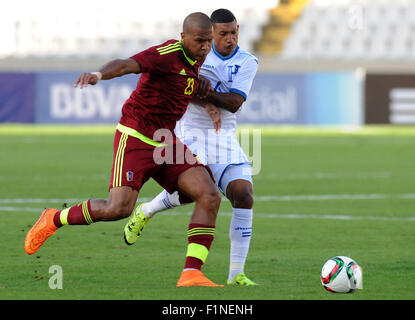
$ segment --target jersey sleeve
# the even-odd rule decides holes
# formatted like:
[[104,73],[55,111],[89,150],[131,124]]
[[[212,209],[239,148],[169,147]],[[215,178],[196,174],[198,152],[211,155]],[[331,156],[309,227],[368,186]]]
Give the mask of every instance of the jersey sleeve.
[[234,92],[243,96],[246,101],[252,86],[253,80],[256,74],[258,67],[258,60],[253,57],[246,60],[246,62],[241,66],[239,71],[236,75],[232,83],[232,85],[229,91]]
[[166,58],[160,55],[160,54],[155,47],[151,47],[147,49],[130,57],[130,59],[134,60],[139,64],[141,68],[141,72],[143,73],[162,72],[165,68]]

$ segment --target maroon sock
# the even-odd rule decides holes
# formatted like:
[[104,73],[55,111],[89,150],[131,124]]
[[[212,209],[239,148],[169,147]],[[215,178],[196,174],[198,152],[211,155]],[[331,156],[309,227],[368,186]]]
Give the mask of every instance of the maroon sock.
[[58,228],[66,224],[73,225],[88,225],[94,222],[93,216],[91,214],[91,210],[90,199],[75,206],[56,212],[54,218],[54,223]]
[[214,236],[215,230],[215,226],[206,225],[202,224],[189,224],[188,233],[188,247],[184,269],[196,269],[200,270],[206,259],[212,243]]
[[57,228],[59,228],[63,226],[63,225],[60,220],[60,215],[61,211],[59,211],[55,213],[54,218],[54,223]]

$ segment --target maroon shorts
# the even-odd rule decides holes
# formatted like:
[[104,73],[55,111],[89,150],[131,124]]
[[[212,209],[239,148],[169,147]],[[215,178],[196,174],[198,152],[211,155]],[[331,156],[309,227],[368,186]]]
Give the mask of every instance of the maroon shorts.
[[192,167],[201,166],[205,167],[214,181],[212,173],[209,167],[199,162],[195,155],[176,137],[173,144],[168,144],[167,146],[157,147],[148,144],[135,137],[130,136],[117,130],[116,131],[114,141],[114,155],[111,179],[109,189],[124,186],[129,186],[138,191],[149,178],[152,178],[166,190],[171,193],[177,190],[177,181],[180,174],[188,169]]

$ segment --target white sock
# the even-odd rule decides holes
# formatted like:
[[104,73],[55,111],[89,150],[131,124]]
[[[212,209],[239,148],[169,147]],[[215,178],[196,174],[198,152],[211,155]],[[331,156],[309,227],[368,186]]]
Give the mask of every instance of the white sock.
[[232,281],[235,276],[239,273],[244,272],[244,267],[248,252],[251,238],[253,210],[249,209],[233,208],[233,213],[230,226],[230,264],[228,280]]
[[142,208],[143,213],[148,217],[151,218],[157,213],[165,210],[179,206],[181,206],[179,199],[179,194],[176,190],[173,194],[169,194],[165,189],[161,193],[156,196],[153,200],[149,202],[144,204]]

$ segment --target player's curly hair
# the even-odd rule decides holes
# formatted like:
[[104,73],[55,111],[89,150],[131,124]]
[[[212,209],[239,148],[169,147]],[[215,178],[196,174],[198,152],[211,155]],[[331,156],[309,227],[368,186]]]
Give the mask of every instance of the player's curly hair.
[[216,9],[211,15],[210,19],[212,22],[213,23],[229,23],[235,21],[236,21],[236,19],[232,12],[230,10],[226,9]]

